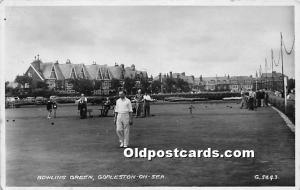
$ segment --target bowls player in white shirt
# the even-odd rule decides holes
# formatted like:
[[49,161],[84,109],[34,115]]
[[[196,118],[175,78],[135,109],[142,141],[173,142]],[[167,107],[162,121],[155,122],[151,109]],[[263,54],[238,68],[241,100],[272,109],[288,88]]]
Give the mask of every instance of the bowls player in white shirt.
[[132,106],[131,101],[127,98],[125,97],[125,93],[124,91],[120,91],[119,93],[119,97],[120,97],[116,102],[115,110],[114,123],[116,126],[116,132],[119,138],[120,143],[120,147],[124,147],[124,148],[128,147],[129,143],[129,137],[130,127],[133,123],[132,118]]

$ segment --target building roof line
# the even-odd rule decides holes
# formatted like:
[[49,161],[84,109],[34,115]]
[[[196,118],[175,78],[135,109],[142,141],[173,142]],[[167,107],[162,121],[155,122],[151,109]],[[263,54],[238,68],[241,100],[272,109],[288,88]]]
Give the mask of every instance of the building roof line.
[[54,67],[54,72],[56,80],[58,80],[57,73],[56,75],[57,71],[55,67],[55,63],[53,63],[52,66],[50,74],[50,77],[48,78],[52,79],[50,78],[51,76],[52,70]]
[[43,82],[44,80],[44,79],[36,69],[33,65],[32,67],[32,64],[30,64],[30,68],[31,66],[34,70],[42,80]]

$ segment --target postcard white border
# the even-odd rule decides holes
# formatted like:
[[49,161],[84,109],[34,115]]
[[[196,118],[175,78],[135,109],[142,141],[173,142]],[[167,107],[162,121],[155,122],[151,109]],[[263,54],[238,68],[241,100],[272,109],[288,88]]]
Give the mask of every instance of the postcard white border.
[[[299,96],[300,85],[298,83],[300,75],[299,65],[296,61],[300,60],[300,55],[296,53],[298,45],[300,44],[300,39],[296,34],[300,34],[299,25],[300,27],[300,1],[292,0],[281,1],[267,0],[256,0],[252,1],[248,0],[213,0],[209,1],[191,0],[76,0],[9,0],[0,0],[1,32],[0,40],[1,46],[0,58],[1,62],[0,78],[1,82],[0,88],[1,102],[1,117],[0,121],[1,129],[1,186],[3,189],[16,190],[51,190],[64,189],[68,190],[103,189],[123,189],[127,190],[132,189],[178,189],[205,190],[220,189],[224,190],[241,189],[248,190],[257,189],[270,190],[268,189],[283,190],[291,190],[300,189],[300,174],[299,176],[300,162],[299,158],[300,146],[298,140],[300,131],[296,129],[299,126],[298,109],[300,105]],[[5,105],[4,101],[5,93],[4,79],[5,63],[5,50],[4,46],[5,42],[4,33],[5,22],[4,24],[5,12],[5,7],[9,6],[293,6],[295,7],[295,71],[296,91],[296,106],[295,137],[296,141],[295,146],[295,170],[296,172],[295,187],[219,187],[6,187],[5,156],[6,156],[5,145]]]

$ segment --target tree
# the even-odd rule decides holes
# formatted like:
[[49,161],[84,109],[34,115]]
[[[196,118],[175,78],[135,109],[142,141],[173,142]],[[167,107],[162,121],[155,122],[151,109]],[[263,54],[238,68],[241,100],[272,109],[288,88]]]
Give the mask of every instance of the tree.
[[9,83],[7,80],[5,83],[5,96],[12,96],[14,93],[14,89],[12,87],[8,86],[9,84]]
[[29,84],[29,86],[31,86],[33,79],[31,77],[24,75],[18,75],[17,77],[16,75],[15,82],[19,84],[23,87],[25,88],[25,84]]
[[173,92],[175,91],[175,87],[176,81],[172,78],[166,78],[165,83],[164,81],[165,84],[164,85],[166,89],[166,90],[168,93]]
[[119,91],[119,89],[122,85],[121,86],[120,80],[113,78],[111,81],[111,89],[115,92]]
[[158,80],[154,80],[156,81],[153,81],[151,85],[151,89],[153,93],[159,93],[161,90],[161,85],[162,83]]
[[175,83],[176,88],[183,92],[189,92],[191,90],[189,86],[188,82],[187,82],[180,78],[176,79],[176,85]]
[[135,80],[127,77],[127,78],[124,79],[124,88],[128,94],[129,93],[132,94],[133,93],[133,89],[135,86]]
[[9,82],[10,81],[5,81],[5,90],[8,88]]
[[34,88],[36,89],[32,89],[31,95],[34,96],[50,97],[51,95],[55,95],[55,93],[54,89],[48,89],[38,88]]
[[48,89],[48,84],[46,82],[42,81],[38,81],[36,84],[36,88],[44,89]]
[[93,82],[91,80],[85,79],[75,79],[71,81],[70,81],[73,85],[73,89],[78,92],[81,93],[83,93],[87,95],[91,95],[94,88],[93,86]]
[[144,78],[139,82],[141,82],[140,85],[141,83],[141,88],[143,92],[150,90],[153,90],[151,89],[150,89],[150,85],[149,81],[145,78]]

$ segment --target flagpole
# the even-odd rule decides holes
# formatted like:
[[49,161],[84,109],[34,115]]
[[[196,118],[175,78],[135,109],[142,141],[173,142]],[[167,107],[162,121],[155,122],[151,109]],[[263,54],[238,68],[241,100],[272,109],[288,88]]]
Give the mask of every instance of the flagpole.
[[267,69],[267,58],[265,58],[265,65],[266,79],[266,88],[268,88],[268,82]]
[[272,65],[272,74],[271,72],[272,80],[272,91],[274,91],[274,81],[273,70],[273,66],[274,58],[273,49],[271,49],[271,53]]
[[282,48],[283,44],[283,39],[282,32],[280,33],[281,35],[281,46],[280,50],[281,48],[281,52],[282,68],[282,89],[283,87],[282,92],[282,96],[284,99],[285,110],[284,110],[286,114],[287,100],[286,95],[285,82],[284,73],[283,58],[283,52]]
[[285,93],[284,80],[284,74],[283,59],[283,52],[282,48],[283,44],[282,42],[283,42],[282,32],[280,33],[281,35],[281,49],[280,47],[281,52],[281,56],[282,66],[282,94],[283,92],[282,96],[283,98]]

